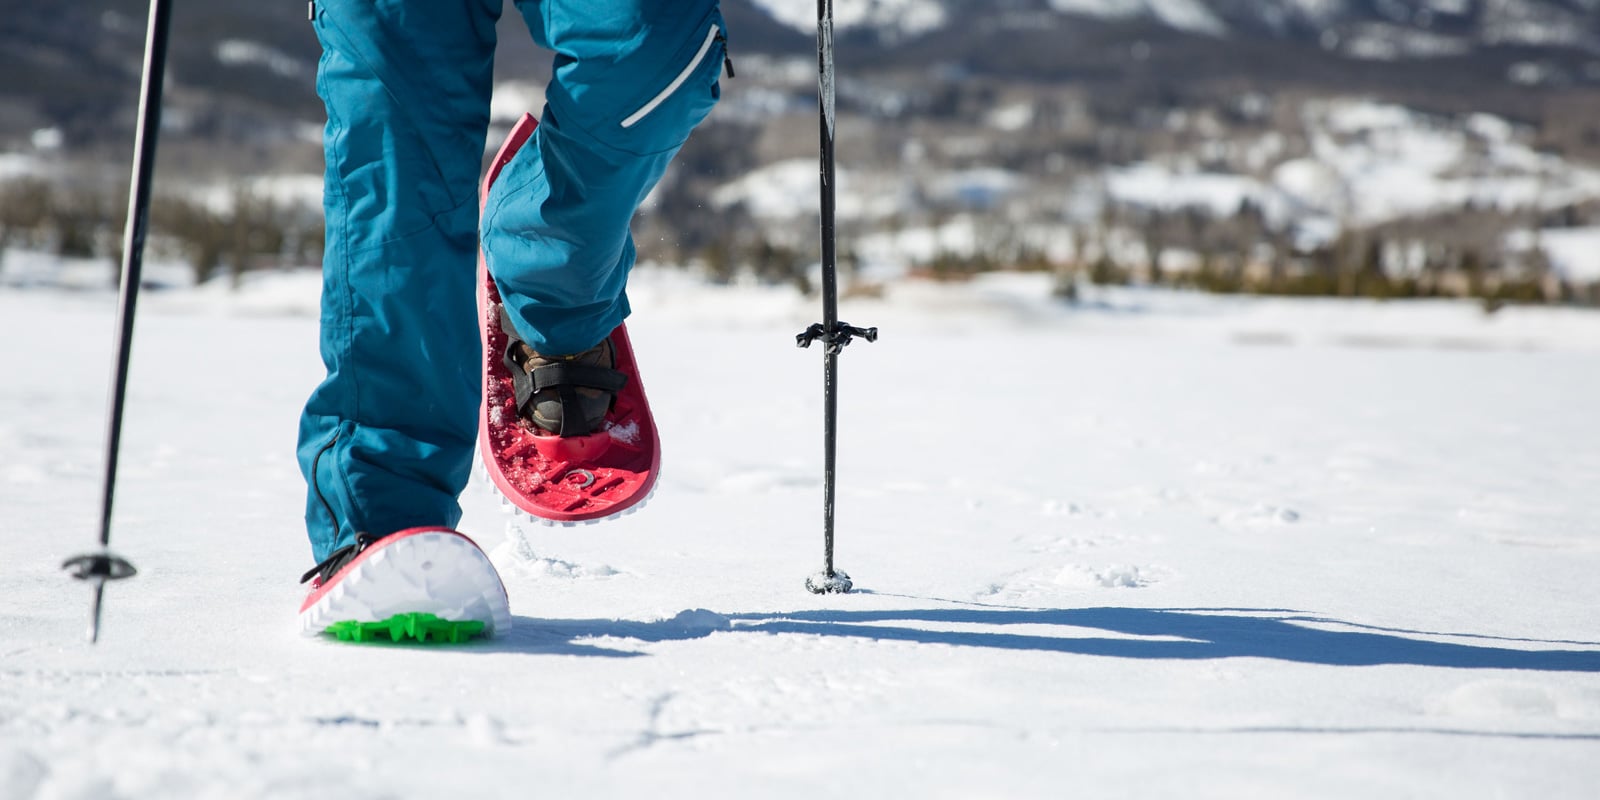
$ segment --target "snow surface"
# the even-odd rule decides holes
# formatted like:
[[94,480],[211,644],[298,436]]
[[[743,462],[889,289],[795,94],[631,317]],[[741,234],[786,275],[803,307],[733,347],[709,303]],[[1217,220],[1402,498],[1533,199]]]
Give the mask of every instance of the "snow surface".
[[0,289],[0,790],[5,800],[78,798],[707,797],[1591,797],[1600,780],[1600,435],[1600,314],[1514,307],[1486,316],[1472,305],[1228,299],[1155,291],[1089,292],[1076,310],[1050,301],[1046,275],[997,275],[963,286],[896,281],[879,300],[846,300],[844,318],[884,329],[879,343],[852,346],[843,359],[838,559],[861,591],[813,597],[801,585],[820,563],[820,356],[789,343],[819,312],[789,290],[702,287],[680,272],[639,271],[631,329],[662,429],[666,465],[657,497],[642,513],[604,526],[555,530],[509,525],[487,488],[468,488],[463,528],[490,549],[507,582],[516,626],[505,639],[450,649],[342,645],[297,637],[298,575],[309,564],[293,450],[297,409],[317,379],[315,275],[253,275],[237,293],[221,284],[146,294],[138,319],[113,542],[141,574],[109,588],[102,644],[81,641],[89,594],[57,569],[94,539],[114,298],[108,290]]

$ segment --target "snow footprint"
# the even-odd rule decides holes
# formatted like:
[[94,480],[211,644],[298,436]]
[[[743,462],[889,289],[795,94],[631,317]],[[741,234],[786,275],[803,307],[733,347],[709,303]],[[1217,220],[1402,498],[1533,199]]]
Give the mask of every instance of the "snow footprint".
[[1147,588],[1170,576],[1170,571],[1153,565],[1117,564],[1099,566],[1073,563],[1057,569],[1032,570],[992,584],[977,594],[986,600],[999,598],[1012,601],[1036,601],[1069,593],[1088,591]]
[[1548,686],[1525,681],[1487,680],[1466,683],[1445,694],[1436,697],[1430,705],[1435,712],[1450,716],[1505,720],[1518,719],[1600,719],[1600,692],[1578,690],[1567,687]]
[[605,564],[584,564],[558,559],[539,556],[534,549],[525,532],[514,522],[508,522],[506,530],[506,540],[492,550],[490,554],[491,561],[501,572],[534,579],[595,579],[606,578],[622,574],[619,570]]
[[1126,564],[1098,567],[1076,564],[1069,564],[1057,573],[1053,580],[1055,585],[1073,589],[1096,589],[1142,588],[1160,581],[1159,570],[1155,567]]
[[1301,513],[1292,508],[1263,503],[1259,503],[1246,508],[1231,508],[1220,513],[1212,518],[1212,523],[1231,528],[1261,528],[1296,524],[1302,519]]

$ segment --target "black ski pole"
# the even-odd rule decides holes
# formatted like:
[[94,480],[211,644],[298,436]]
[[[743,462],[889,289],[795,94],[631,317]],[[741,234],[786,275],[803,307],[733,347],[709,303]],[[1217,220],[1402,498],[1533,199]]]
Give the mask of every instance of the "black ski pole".
[[823,323],[812,325],[797,337],[798,347],[806,348],[819,339],[824,343],[824,570],[807,577],[806,586],[813,593],[848,593],[853,585],[849,575],[834,566],[836,456],[837,452],[838,355],[856,336],[876,342],[877,328],[857,328],[839,321],[837,307],[835,199],[835,87],[832,0],[818,0],[818,56],[819,78],[818,90],[821,155],[820,231],[821,235]]
[[171,5],[167,0],[151,0],[147,35],[128,215],[123,244],[118,323],[118,351],[112,379],[98,551],[69,558],[63,565],[76,579],[91,582],[94,591],[88,637],[91,644],[98,640],[105,582],[132,577],[136,571],[131,563],[109,551],[110,529],[135,308],[141,277],[143,252],[148,225],[150,190],[160,124],[161,101]]

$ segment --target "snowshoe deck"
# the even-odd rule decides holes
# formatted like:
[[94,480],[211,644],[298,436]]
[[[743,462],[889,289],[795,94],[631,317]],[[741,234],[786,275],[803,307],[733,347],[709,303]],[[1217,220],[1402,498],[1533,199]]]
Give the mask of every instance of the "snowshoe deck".
[[[532,427],[517,415],[514,381],[503,360],[509,338],[501,327],[501,297],[480,250],[478,299],[484,358],[484,397],[480,426],[480,451],[486,475],[511,507],[546,525],[572,525],[602,521],[636,511],[652,494],[659,471],[659,441],[625,325],[618,326],[610,336],[615,355],[615,369],[628,377],[600,429],[587,435],[562,437]],[[534,133],[538,121],[525,114],[509,135],[491,165],[481,189],[480,204],[485,202],[496,177]]]

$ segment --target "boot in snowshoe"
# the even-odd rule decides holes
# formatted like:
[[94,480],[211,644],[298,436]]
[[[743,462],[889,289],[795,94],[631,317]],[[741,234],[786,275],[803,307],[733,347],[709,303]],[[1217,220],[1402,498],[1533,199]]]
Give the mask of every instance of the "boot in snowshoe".
[[501,329],[510,340],[503,361],[512,378],[519,417],[545,432],[563,436],[584,436],[601,429],[614,404],[616,393],[626,385],[627,376],[615,370],[615,353],[609,338],[580,353],[563,356],[549,356],[539,353],[517,337],[502,308]]

